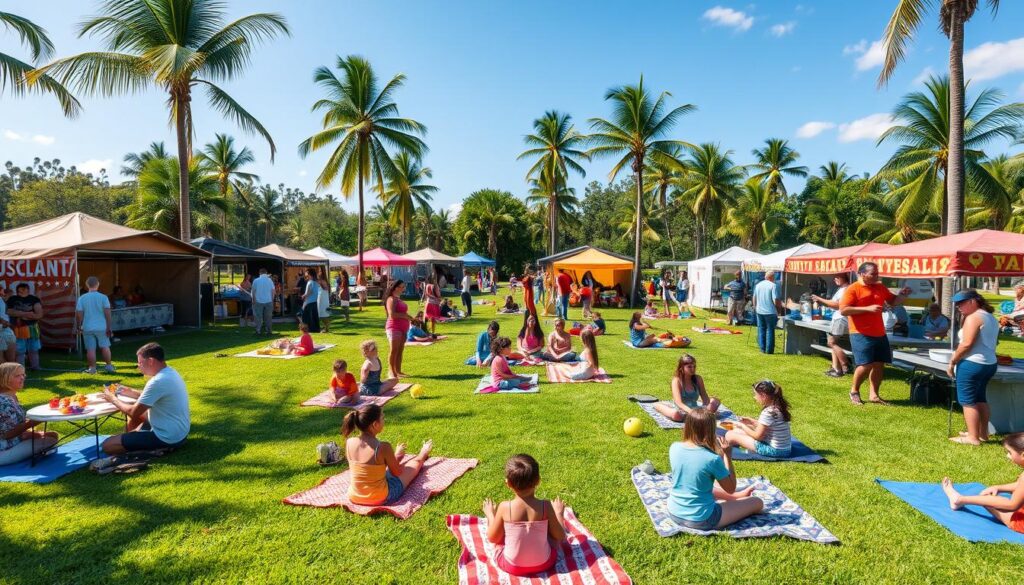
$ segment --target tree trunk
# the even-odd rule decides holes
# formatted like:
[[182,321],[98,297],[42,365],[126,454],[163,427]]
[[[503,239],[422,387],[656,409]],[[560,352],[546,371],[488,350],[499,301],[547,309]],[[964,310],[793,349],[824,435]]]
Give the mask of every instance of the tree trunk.
[[558,217],[557,196],[556,192],[551,192],[549,199],[549,254],[552,255],[556,253],[558,248],[557,244],[558,232],[557,223]]
[[488,251],[491,257],[495,262],[495,268],[498,264],[497,251],[497,230],[496,226],[492,225],[489,230],[488,237]]
[[358,179],[358,218],[357,241],[358,254],[357,269],[360,276],[364,275],[363,251],[364,247],[364,223],[365,225],[364,210],[363,175],[360,168]]
[[661,203],[664,215],[664,221],[666,233],[670,249],[671,260],[676,261],[676,254],[671,233],[670,220],[670,216],[667,199],[667,185],[661,185],[660,202]]
[[174,102],[175,114],[176,136],[178,149],[179,177],[179,235],[181,241],[188,243],[191,239],[191,215],[189,195],[189,180],[188,171],[191,154],[186,125],[188,118],[189,102],[190,98],[187,86],[185,89],[172,91],[172,98]]
[[643,153],[636,156],[632,165],[635,177],[637,193],[636,206],[635,242],[634,261],[634,271],[631,295],[631,307],[635,307],[638,300],[638,293],[640,289],[641,268],[640,261],[642,242],[642,234],[643,208],[642,204],[643,184],[642,172],[643,170]]
[[[947,196],[947,217],[946,235],[962,233],[963,225],[964,182],[964,83],[963,58],[964,8],[956,6],[950,13],[950,47],[949,58],[950,80],[950,133],[948,143],[948,166],[946,178]],[[953,279],[947,278],[942,281],[942,307],[945,314],[952,314],[951,298],[953,290]]]
[[703,213],[698,213],[695,218],[696,219],[695,240],[695,254],[696,258],[702,258],[704,255],[704,237],[705,227]]

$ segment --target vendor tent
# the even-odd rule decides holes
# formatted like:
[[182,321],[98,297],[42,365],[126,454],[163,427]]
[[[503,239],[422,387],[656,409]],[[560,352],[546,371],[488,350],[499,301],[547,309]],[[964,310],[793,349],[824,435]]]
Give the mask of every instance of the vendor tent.
[[437,282],[443,274],[447,283],[453,285],[461,280],[464,263],[462,259],[447,255],[428,247],[404,255],[404,257],[416,261],[417,276]]
[[[23,281],[43,304],[45,316],[40,322],[41,338],[44,346],[70,348],[76,345],[72,330],[76,300],[87,276],[98,276],[101,281],[100,291],[109,294],[118,283],[129,293],[139,287],[148,303],[135,307],[127,307],[126,311],[159,313],[160,323],[187,326],[200,326],[200,260],[211,258],[210,253],[157,231],[142,231],[115,224],[81,213],[73,213],[0,233],[0,284],[12,288]],[[144,318],[134,322],[148,323]]]
[[192,239],[191,244],[211,254],[213,258],[203,263],[209,265],[244,265],[246,274],[256,274],[260,268],[266,268],[268,273],[282,275],[283,260],[276,256],[212,238],[206,237]]
[[689,278],[691,285],[690,304],[703,308],[710,308],[713,304],[714,299],[719,298],[722,284],[732,279],[731,273],[741,269],[744,261],[759,258],[758,254],[737,246],[733,246],[727,249],[688,263]]
[[329,271],[328,261],[324,258],[312,255],[278,244],[270,244],[256,250],[280,258],[284,263],[284,275],[282,279],[282,287],[291,304],[291,309],[296,310],[299,305],[300,301],[296,295],[300,295],[304,292],[298,290],[299,279],[304,276],[305,271],[311,267],[316,269],[326,277]]
[[987,229],[983,229],[872,250],[860,251],[853,257],[853,264],[869,261],[877,262],[880,276],[903,278],[935,278],[957,276],[1011,277],[1024,274],[1024,234],[1019,234]]
[[[275,275],[279,278],[284,278],[284,260],[278,257],[213,238],[203,237],[194,239],[190,242],[197,247],[213,254],[213,258],[202,263],[201,278],[203,285],[203,305],[202,314],[204,318],[236,317],[242,308],[241,302],[243,296],[238,286],[241,282],[244,273],[257,278],[260,269],[264,269],[271,275]],[[223,307],[219,313],[217,306]]]
[[495,261],[484,257],[472,251],[459,258],[464,262],[464,266],[468,268],[495,267]]
[[672,268],[680,268],[685,269],[689,263],[686,261],[681,261],[667,260],[665,261],[660,261],[655,263],[654,267],[661,270]]
[[379,267],[409,266],[414,266],[416,261],[382,248],[377,248],[363,252],[363,262],[364,266]]
[[769,271],[784,272],[786,260],[792,256],[817,252],[827,251],[827,248],[810,243],[806,243],[801,245],[762,256],[758,254],[743,261],[743,270],[747,272],[759,272],[764,273]]
[[563,268],[576,282],[580,282],[586,273],[590,272],[593,278],[602,288],[609,289],[619,287],[620,291],[628,294],[631,285],[633,272],[633,263],[631,259],[596,247],[586,246],[569,251],[540,259],[538,262],[543,265],[550,265],[554,273]]
[[357,266],[358,260],[355,258],[345,256],[319,246],[304,251],[303,253],[328,260],[330,269],[341,268]]
[[841,248],[791,256],[785,260],[784,271],[788,273],[827,275],[850,272],[855,272],[857,267],[855,256],[866,253],[871,253],[891,247],[887,244],[870,242]]

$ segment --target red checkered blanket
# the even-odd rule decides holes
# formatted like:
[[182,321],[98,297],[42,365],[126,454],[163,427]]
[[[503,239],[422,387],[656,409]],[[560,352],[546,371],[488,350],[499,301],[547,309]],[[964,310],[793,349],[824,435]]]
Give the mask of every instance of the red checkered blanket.
[[300,406],[317,406],[327,408],[357,408],[371,404],[376,404],[382,406],[392,399],[396,397],[401,393],[409,389],[413,384],[402,383],[396,385],[393,389],[377,396],[359,396],[356,401],[344,404],[336,404],[336,400],[334,396],[333,390],[329,389],[307,400],[300,403]]

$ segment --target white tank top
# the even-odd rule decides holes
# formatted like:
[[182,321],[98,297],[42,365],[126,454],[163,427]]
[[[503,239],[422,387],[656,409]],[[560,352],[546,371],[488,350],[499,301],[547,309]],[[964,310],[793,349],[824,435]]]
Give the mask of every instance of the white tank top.
[[[996,346],[998,341],[999,327],[998,322],[994,316],[986,311],[979,309],[976,313],[981,317],[983,322],[974,342],[969,350],[967,356],[963,359],[980,364],[988,365],[997,363],[996,350]],[[961,328],[961,336],[964,334]]]

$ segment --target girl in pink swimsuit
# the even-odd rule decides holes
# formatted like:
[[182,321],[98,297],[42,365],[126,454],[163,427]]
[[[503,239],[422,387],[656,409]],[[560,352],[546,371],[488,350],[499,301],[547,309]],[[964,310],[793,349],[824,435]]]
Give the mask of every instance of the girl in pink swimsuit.
[[557,563],[559,544],[566,540],[563,514],[564,504],[559,498],[549,501],[536,498],[535,491],[540,482],[539,464],[531,455],[521,454],[509,459],[505,466],[506,484],[517,495],[514,499],[497,505],[490,499],[484,500],[483,511],[488,521],[488,540],[498,546],[495,555],[496,565],[513,576],[529,576],[549,570]]

